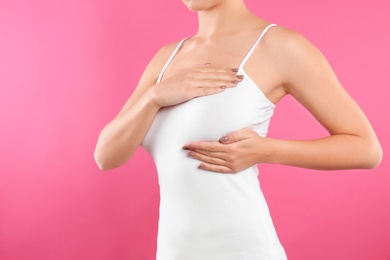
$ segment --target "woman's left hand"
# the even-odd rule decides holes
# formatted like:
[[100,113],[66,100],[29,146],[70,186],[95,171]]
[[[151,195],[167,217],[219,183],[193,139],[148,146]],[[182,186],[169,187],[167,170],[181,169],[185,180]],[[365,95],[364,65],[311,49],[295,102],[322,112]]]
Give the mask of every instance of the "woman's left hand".
[[199,168],[204,170],[225,173],[235,173],[241,171],[262,161],[261,144],[265,138],[261,137],[253,130],[246,128],[238,131],[232,132],[220,138],[219,141],[201,142],[192,142],[183,146],[183,150],[188,150],[188,156],[201,161]]

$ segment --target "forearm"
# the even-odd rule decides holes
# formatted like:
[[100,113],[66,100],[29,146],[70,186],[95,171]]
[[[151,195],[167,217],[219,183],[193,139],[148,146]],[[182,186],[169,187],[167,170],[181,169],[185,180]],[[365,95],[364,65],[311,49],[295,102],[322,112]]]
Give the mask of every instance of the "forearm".
[[115,118],[101,131],[96,147],[94,155],[97,163],[100,169],[105,170],[117,167],[129,160],[139,146],[150,127],[160,107],[154,102],[149,91],[139,98],[139,100],[126,110],[121,113]]
[[326,170],[351,169],[368,169],[373,168],[378,165],[382,157],[382,152],[380,146],[375,138],[370,139],[352,135],[342,134],[338,134],[323,138],[314,140],[295,141],[274,139],[264,138],[264,146],[257,149],[266,149],[268,154],[264,157],[262,157],[261,162],[277,164],[281,164],[311,169]]

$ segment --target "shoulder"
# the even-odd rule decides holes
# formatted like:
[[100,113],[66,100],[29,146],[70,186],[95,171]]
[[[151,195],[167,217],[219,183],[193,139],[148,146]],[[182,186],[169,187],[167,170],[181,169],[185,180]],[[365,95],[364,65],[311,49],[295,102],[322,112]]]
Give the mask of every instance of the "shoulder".
[[145,87],[149,87],[155,84],[165,64],[177,46],[180,42],[181,41],[177,41],[166,45],[159,49],[151,60],[150,60],[141,77],[139,83],[140,88],[142,89]]
[[147,66],[142,75],[135,90],[122,109],[120,113],[126,110],[134,104],[147,90],[149,88],[155,84],[162,69],[164,65],[180,41],[178,41],[168,44],[159,49]]
[[148,69],[154,74],[158,76],[163,68],[165,64],[176,48],[180,42],[180,40],[179,40],[166,45],[160,48],[155,55],[151,61],[148,66]]
[[265,36],[262,43],[267,54],[273,61],[277,67],[279,72],[287,78],[291,78],[298,73],[302,73],[321,64],[326,62],[325,58],[318,48],[299,32],[281,26],[277,26],[270,29]]
[[274,26],[269,29],[266,35],[268,37],[264,37],[264,41],[269,45],[269,47],[273,46],[276,48],[282,48],[282,50],[294,51],[296,48],[301,49],[313,45],[307,38],[300,33],[294,30],[281,26]]
[[280,26],[275,26],[268,31],[263,40],[263,44],[265,47],[271,54],[278,55],[282,58],[289,58],[305,56],[318,55],[319,51],[309,40],[300,33],[290,29]]

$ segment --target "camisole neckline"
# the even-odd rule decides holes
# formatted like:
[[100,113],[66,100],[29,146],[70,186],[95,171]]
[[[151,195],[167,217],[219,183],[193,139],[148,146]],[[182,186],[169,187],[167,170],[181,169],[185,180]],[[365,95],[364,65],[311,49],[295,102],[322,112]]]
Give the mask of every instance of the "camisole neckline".
[[[248,52],[242,60],[238,68],[239,73],[243,74],[245,76],[244,79],[248,80],[258,91],[269,104],[274,108],[276,105],[268,99],[258,86],[248,75],[243,68],[246,63],[256,48],[258,44],[263,37],[266,33],[271,27],[278,26],[275,24],[270,24],[264,28],[261,33]],[[159,83],[162,79],[163,76],[169,65],[173,59],[179,51],[185,41],[191,37],[186,37],[180,41],[176,47],[163,67],[160,73],[156,83]]]

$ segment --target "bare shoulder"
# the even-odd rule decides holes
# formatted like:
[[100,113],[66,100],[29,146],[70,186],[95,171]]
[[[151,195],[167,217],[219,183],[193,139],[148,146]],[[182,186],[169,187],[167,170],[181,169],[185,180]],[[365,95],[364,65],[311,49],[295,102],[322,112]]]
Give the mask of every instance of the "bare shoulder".
[[181,41],[175,41],[160,48],[151,61],[148,66],[148,70],[150,70],[157,78],[163,67],[173,52],[180,42]]
[[164,65],[176,47],[179,42],[179,40],[170,44],[163,46],[154,56],[147,66],[142,75],[139,81],[137,86],[134,91],[125,104],[119,114],[125,111],[135,103],[149,88],[155,84],[162,69]]
[[166,45],[159,49],[159,50],[154,56],[147,66],[142,75],[138,85],[136,89],[140,89],[141,94],[142,93],[148,88],[156,83],[157,79],[163,68],[165,64],[173,52],[180,41],[177,41]]
[[310,54],[310,52],[318,52],[318,49],[306,38],[300,33],[282,26],[277,26],[270,29],[267,33],[267,37],[264,37],[263,43],[267,50],[273,53],[281,53],[285,55],[287,54],[291,55],[295,55]]
[[329,70],[330,68],[326,59],[318,48],[300,33],[290,29],[278,25],[277,27],[271,28],[264,39],[263,44],[268,56],[272,59],[275,67],[285,83],[291,83],[291,81],[296,81],[298,76],[307,77],[308,73],[314,76],[320,71]]
[[146,89],[155,84],[159,75],[165,64],[176,47],[178,45],[179,41],[177,41],[170,44],[168,44],[159,49],[147,66],[142,75],[136,90],[139,89],[141,90],[139,92],[143,93]]

